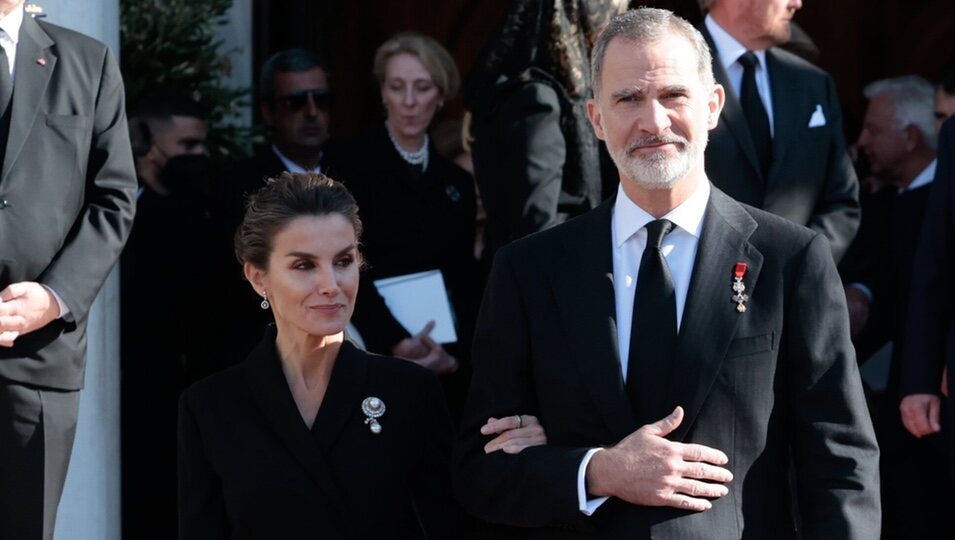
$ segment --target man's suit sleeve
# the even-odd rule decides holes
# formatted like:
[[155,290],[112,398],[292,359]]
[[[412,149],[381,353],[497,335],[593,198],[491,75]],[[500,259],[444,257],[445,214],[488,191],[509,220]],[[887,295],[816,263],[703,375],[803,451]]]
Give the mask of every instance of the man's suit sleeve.
[[822,233],[829,241],[833,258],[837,262],[843,257],[853,240],[859,227],[861,215],[859,205],[858,180],[847,151],[843,129],[842,111],[839,103],[834,84],[830,76],[825,75],[827,112],[830,116],[827,121],[827,127],[830,131],[827,165],[827,177],[807,227]]
[[917,394],[936,394],[940,392],[941,376],[945,359],[944,353],[946,334],[955,319],[955,309],[951,300],[955,294],[952,281],[955,273],[955,166],[955,122],[949,119],[940,130],[938,160],[935,179],[933,183],[914,261],[900,381],[900,395]]
[[781,357],[788,371],[794,428],[793,456],[797,478],[798,501],[803,524],[803,538],[822,538],[865,539],[878,537],[880,524],[878,450],[849,336],[845,297],[827,243],[823,237],[816,235],[813,240],[794,261],[788,271],[793,279],[786,308]]
[[471,390],[462,418],[461,429],[454,450],[454,486],[457,498],[469,512],[487,521],[528,527],[561,526],[586,527],[586,517],[579,511],[576,487],[578,467],[588,449],[547,445],[528,448],[514,456],[501,451],[485,454],[482,446],[492,438],[480,434],[480,428],[491,415],[498,418],[519,413],[540,415],[534,388],[533,366],[530,357],[532,336],[527,320],[530,315],[521,294],[521,288],[509,258],[512,250],[505,248],[496,256],[479,316],[472,355],[473,371]]
[[[117,64],[108,48],[103,47],[102,74],[93,112],[91,145],[86,165],[85,207],[74,224],[62,247],[40,277],[39,281],[57,292],[69,308],[73,319],[85,318],[96,295],[121,252],[131,227],[134,213],[137,182],[133,163],[125,112],[123,84]],[[51,155],[49,159],[64,159]]]

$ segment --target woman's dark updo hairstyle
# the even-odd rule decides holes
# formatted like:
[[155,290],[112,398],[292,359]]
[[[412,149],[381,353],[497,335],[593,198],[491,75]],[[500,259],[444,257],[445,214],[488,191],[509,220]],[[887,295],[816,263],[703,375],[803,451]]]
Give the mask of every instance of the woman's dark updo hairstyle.
[[244,218],[234,237],[234,249],[240,263],[250,263],[256,268],[267,270],[275,236],[292,221],[302,216],[323,216],[338,213],[350,221],[355,231],[356,241],[360,240],[362,229],[357,203],[343,184],[319,173],[296,173],[284,172],[277,177],[268,179],[265,186],[250,197]]

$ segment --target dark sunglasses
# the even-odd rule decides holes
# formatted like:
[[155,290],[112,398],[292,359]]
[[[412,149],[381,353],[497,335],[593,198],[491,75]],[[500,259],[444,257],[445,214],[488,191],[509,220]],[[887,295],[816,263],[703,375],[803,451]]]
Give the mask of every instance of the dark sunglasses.
[[303,109],[307,104],[308,99],[310,96],[314,104],[319,109],[326,110],[330,108],[332,104],[332,95],[327,89],[310,89],[284,95],[274,99],[274,103],[280,103],[290,110],[295,111]]

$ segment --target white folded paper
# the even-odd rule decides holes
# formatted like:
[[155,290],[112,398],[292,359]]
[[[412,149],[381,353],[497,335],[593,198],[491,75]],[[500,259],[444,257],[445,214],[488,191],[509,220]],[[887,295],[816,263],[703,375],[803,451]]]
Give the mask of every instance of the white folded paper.
[[441,344],[457,342],[457,338],[452,311],[441,270],[423,272],[375,280],[374,285],[384,299],[392,314],[411,335],[420,332],[429,321],[434,320],[436,324],[430,335],[433,340]]

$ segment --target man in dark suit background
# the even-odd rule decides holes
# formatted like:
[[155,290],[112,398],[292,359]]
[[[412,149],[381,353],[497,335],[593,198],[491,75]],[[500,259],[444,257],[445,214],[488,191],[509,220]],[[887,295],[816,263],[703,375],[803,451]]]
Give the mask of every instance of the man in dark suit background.
[[[259,113],[268,131],[269,143],[256,148],[252,156],[232,164],[222,176],[221,186],[226,200],[222,243],[231,246],[232,237],[245,212],[246,197],[263,186],[266,178],[278,176],[282,171],[301,172],[320,172],[324,146],[328,139],[329,112],[331,101],[326,64],[319,55],[304,49],[286,49],[273,54],[262,66],[259,81]],[[261,338],[263,329],[272,319],[269,311],[257,308],[262,298],[257,298],[240,273],[238,265],[234,264],[229,274],[229,309],[225,310],[226,326],[233,328],[230,339],[222,341],[223,356],[233,362],[240,362]]]
[[79,389],[83,386],[87,317],[91,304],[122,249],[134,215],[136,182],[124,110],[124,91],[117,64],[106,46],[86,36],[24,16],[22,0],[0,0],[0,108],[0,150],[3,154],[0,182],[0,377],[0,529],[4,537],[22,539],[51,538],[75,434]]
[[873,396],[875,404],[873,416],[881,452],[883,518],[882,539],[930,537],[946,527],[947,509],[955,505],[955,489],[949,479],[935,474],[946,462],[942,435],[918,441],[904,429],[899,412],[899,381],[910,283],[920,270],[913,265],[916,247],[935,172],[936,135],[933,117],[934,89],[928,81],[914,75],[872,82],[864,90],[869,100],[857,146],[868,157],[871,173],[888,186],[866,199],[859,236],[853,244],[845,261],[857,267],[854,273],[843,277],[850,282],[846,291],[856,350],[860,359],[866,359],[888,342],[894,343],[885,388]]
[[847,153],[842,126],[842,114],[833,81],[828,74],[796,56],[777,47],[790,39],[790,20],[803,3],[799,0],[700,0],[700,7],[708,13],[701,29],[713,52],[715,78],[726,90],[726,103],[719,126],[711,132],[706,155],[706,171],[713,184],[738,201],[760,208],[822,233],[829,240],[834,258],[838,263],[852,241],[859,225],[858,181]]
[[[955,291],[952,277],[955,273],[955,162],[955,120],[949,118],[939,132],[938,163],[914,263],[915,273],[912,280],[900,387],[902,420],[907,430],[918,438],[940,432],[944,420],[951,434],[955,417],[952,399],[943,400],[943,394],[953,395],[953,379],[951,375],[955,370]],[[951,474],[955,479],[955,442],[949,437],[949,455]],[[948,376],[943,378],[943,371],[947,371]]]
[[[617,196],[588,214],[500,249],[495,262],[475,333],[473,381],[455,457],[456,493],[468,511],[490,521],[538,528],[539,537],[673,538],[785,538],[795,536],[790,493],[798,496],[805,538],[874,538],[879,528],[878,454],[849,338],[844,296],[825,237],[762,211],[739,204],[709,184],[703,167],[707,133],[717,125],[725,93],[713,80],[708,46],[695,28],[664,10],[638,9],[614,19],[598,40],[593,52],[594,97],[587,107],[596,133],[605,142],[621,174]],[[489,419],[533,413],[546,430],[548,442],[517,453],[485,452],[480,427]],[[788,487],[791,461],[796,485]]]

